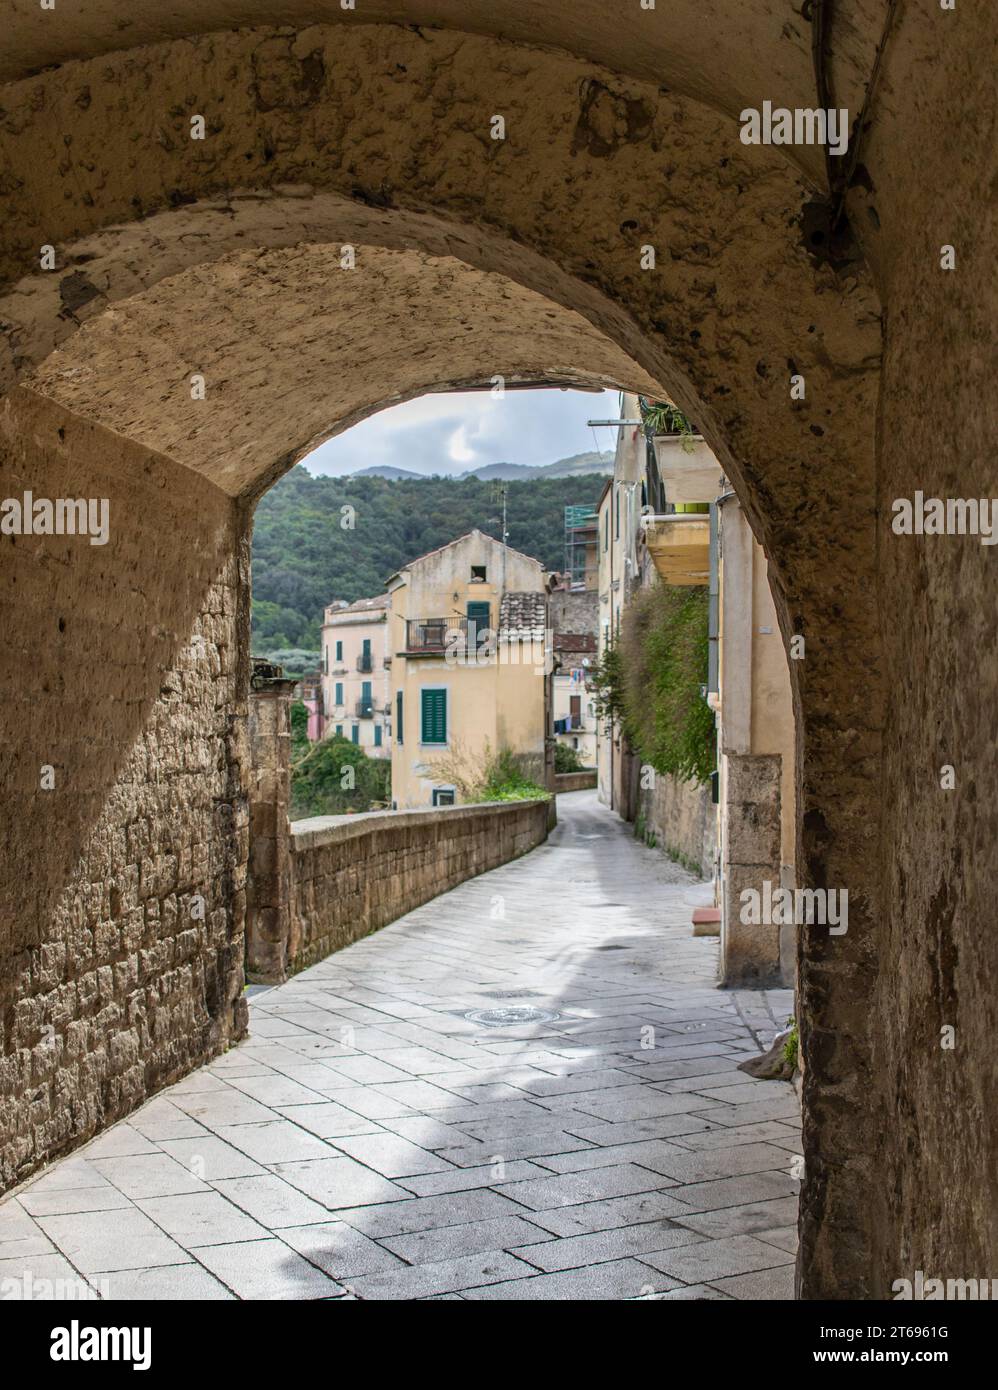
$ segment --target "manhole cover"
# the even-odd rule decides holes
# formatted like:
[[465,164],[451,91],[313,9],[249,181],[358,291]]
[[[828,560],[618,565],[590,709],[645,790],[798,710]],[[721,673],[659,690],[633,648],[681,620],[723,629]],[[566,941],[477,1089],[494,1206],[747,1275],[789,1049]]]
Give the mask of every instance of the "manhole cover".
[[466,1020],[489,1027],[494,1028],[553,1021],[560,1016],[557,1012],[526,1006],[522,1007],[508,1006],[503,1008],[467,1011],[463,1016]]
[[497,991],[481,991],[481,997],[500,1000],[524,998],[541,997],[538,992],[527,989],[521,990]]

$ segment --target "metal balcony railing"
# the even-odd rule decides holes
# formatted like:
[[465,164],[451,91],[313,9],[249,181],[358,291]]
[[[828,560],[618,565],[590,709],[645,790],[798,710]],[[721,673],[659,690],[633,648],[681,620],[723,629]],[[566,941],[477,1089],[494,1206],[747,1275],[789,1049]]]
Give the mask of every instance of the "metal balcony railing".
[[374,713],[374,704],[373,700],[357,699],[355,707],[355,717],[364,719],[373,717]]
[[356,668],[358,672],[365,673],[369,673],[373,671],[374,662],[371,653],[362,654],[357,657]]
[[464,618],[426,618],[406,620],[406,652],[411,654],[418,653],[441,653],[456,646],[462,646],[467,642],[468,620]]

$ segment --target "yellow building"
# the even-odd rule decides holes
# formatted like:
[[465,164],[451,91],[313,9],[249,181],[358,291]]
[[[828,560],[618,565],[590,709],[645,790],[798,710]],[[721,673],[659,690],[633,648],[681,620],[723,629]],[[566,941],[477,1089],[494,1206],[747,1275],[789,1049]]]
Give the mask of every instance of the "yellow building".
[[386,594],[349,603],[334,603],[326,608],[322,633],[323,663],[322,687],[325,737],[337,734],[350,739],[372,757],[389,757],[391,752],[390,722],[390,662],[388,613],[390,598]]
[[404,566],[388,583],[393,728],[392,749],[392,803],[400,809],[461,803],[480,779],[491,756],[508,749],[537,783],[547,785],[547,695],[551,657],[546,618],[545,578],[541,563],[476,530]]

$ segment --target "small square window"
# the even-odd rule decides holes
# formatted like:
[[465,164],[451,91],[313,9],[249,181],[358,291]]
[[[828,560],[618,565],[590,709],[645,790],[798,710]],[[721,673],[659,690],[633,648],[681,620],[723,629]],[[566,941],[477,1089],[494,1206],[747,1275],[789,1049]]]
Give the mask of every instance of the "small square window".
[[433,788],[432,801],[433,806],[451,806],[455,804],[455,790],[452,788]]
[[487,567],[483,565],[471,565],[471,578],[472,582],[486,582],[487,578]]

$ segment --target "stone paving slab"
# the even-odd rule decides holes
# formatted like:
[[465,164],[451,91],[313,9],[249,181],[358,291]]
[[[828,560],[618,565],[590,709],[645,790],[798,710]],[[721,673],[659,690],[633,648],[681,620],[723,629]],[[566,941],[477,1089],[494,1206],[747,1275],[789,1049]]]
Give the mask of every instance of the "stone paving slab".
[[[559,825],[546,845],[427,904],[278,987],[250,990],[250,1036],[0,1203],[0,1275],[31,1283],[77,1280],[81,1297],[173,1299],[705,1300],[792,1298],[800,1108],[790,1085],[747,1078],[736,1063],[768,1046],[794,1007],[791,991],[719,991],[715,986],[717,941],[690,936],[690,913],[711,891],[656,850],[648,849],[588,791],[559,798]],[[541,1015],[501,1018],[490,1028],[480,1011],[533,1008]]]

